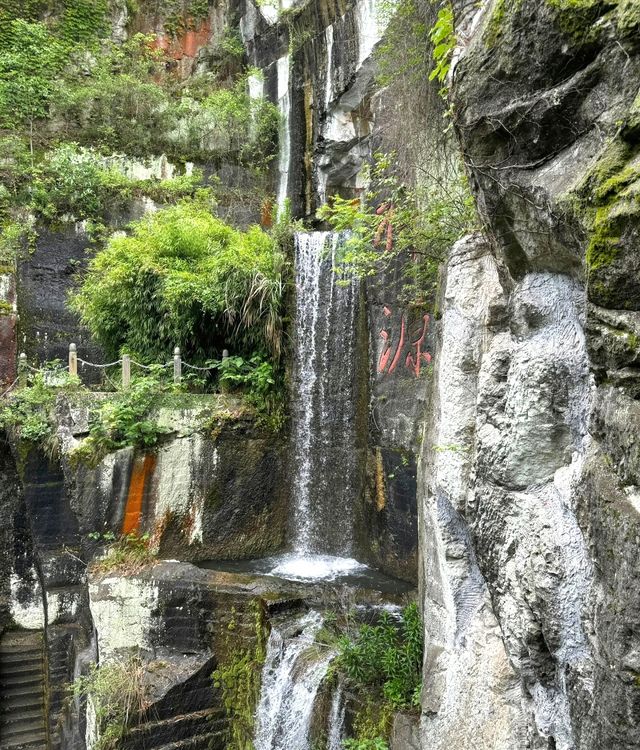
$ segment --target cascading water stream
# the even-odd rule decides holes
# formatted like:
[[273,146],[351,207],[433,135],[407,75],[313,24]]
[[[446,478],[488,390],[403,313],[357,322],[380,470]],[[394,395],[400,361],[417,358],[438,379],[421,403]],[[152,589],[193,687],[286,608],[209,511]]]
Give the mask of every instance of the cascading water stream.
[[343,236],[327,232],[299,233],[296,237],[296,302],[293,449],[294,458],[293,481],[295,552],[301,555],[330,554],[348,557],[353,553],[354,507],[357,489],[356,415],[357,387],[356,375],[358,284],[356,279],[342,285],[334,270]]
[[345,738],[344,726],[345,727],[346,704],[344,697],[343,687],[340,683],[333,693],[329,718],[327,742],[327,750],[343,750],[343,741]]
[[277,216],[282,217],[288,194],[289,175],[291,151],[291,134],[290,129],[291,107],[290,80],[290,61],[289,54],[277,59],[277,88],[278,106],[281,116],[279,139],[280,146],[279,151],[278,170],[279,174],[277,196]]
[[319,612],[311,611],[300,618],[283,626],[273,628],[268,641],[265,663],[263,668],[261,694],[256,717],[256,731],[254,743],[256,750],[310,750],[310,731],[314,713],[314,702],[329,665],[336,652],[326,648],[320,651],[314,644],[316,635],[322,626],[323,619]]

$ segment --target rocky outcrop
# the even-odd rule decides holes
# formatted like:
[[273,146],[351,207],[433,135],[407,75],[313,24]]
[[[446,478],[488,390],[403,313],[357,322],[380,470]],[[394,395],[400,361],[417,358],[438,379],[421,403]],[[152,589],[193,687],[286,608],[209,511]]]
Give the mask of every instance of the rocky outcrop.
[[638,13],[633,3],[495,2],[478,7],[456,3],[460,45],[454,57],[452,88],[457,132],[490,243],[467,241],[456,248],[447,267],[436,387],[422,468],[426,642],[423,747],[468,746],[516,748],[636,748],[638,721],[638,550],[640,523],[637,493],[637,455],[631,436],[638,430],[636,344],[637,171],[636,102],[640,60],[637,44]]

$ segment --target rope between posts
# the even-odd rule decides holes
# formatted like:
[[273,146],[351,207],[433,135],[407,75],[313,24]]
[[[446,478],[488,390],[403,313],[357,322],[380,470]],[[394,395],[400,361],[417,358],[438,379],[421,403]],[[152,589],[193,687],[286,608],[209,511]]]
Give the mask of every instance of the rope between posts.
[[64,366],[60,366],[52,368],[44,368],[46,369],[34,367],[28,364],[22,366],[25,366],[29,370],[35,373],[42,373],[47,374],[51,373],[51,374],[59,372],[63,372],[68,369]]
[[88,362],[78,357],[77,361],[83,365],[100,369],[103,369],[121,364],[122,363],[122,359],[109,363],[103,364],[99,364]]
[[182,361],[182,366],[185,367],[189,368],[193,370],[202,371],[210,371],[218,368],[216,367],[218,366],[199,367],[199,366],[192,365],[184,361]]
[[130,360],[131,364],[139,367],[146,370],[153,370],[160,367],[165,368],[173,365],[173,362],[169,362],[152,365],[145,365],[134,360]]

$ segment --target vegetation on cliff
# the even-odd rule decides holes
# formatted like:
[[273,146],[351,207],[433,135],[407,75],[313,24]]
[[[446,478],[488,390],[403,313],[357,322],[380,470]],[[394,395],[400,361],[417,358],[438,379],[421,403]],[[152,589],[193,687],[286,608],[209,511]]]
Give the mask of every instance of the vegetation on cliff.
[[[402,0],[390,4],[388,24],[384,39],[375,52],[379,84],[386,87],[398,111],[402,111],[401,123],[385,126],[382,144],[393,143],[394,151],[378,151],[360,173],[367,190],[357,198],[333,195],[317,214],[333,228],[351,232],[338,268],[341,272],[363,276],[373,276],[399,266],[403,268],[405,280],[404,302],[417,306],[433,304],[439,268],[453,243],[476,226],[475,207],[463,171],[460,156],[453,143],[446,103],[448,74],[456,41],[452,5],[429,0]],[[433,101],[433,80],[440,84],[440,100]],[[439,122],[433,113],[439,109],[445,119]]]
[[[194,194],[201,185],[224,192],[215,179],[204,179],[204,172],[187,165],[194,161],[207,166],[207,175],[224,163],[240,165],[256,178],[251,197],[259,203],[264,197],[266,169],[277,152],[278,108],[264,99],[249,96],[248,77],[257,73],[244,67],[235,34],[229,28],[209,55],[223,62],[183,82],[165,45],[155,34],[130,34],[126,41],[113,41],[108,3],[103,0],[62,0],[54,5],[36,0],[26,3],[0,0],[0,242],[11,250],[9,262],[32,235],[35,222],[86,221],[94,231],[126,211],[133,198],[145,196],[165,205]],[[175,36],[201,23],[208,13],[208,3],[167,4],[167,34]],[[147,159],[164,153],[175,165],[173,176],[139,177]],[[131,24],[146,9],[133,3],[129,8]]]
[[93,663],[87,675],[77,678],[73,684],[73,695],[80,698],[88,699],[91,707],[88,714],[95,716],[95,729],[97,735],[92,746],[93,750],[117,750],[121,745],[121,741],[128,728],[150,703],[148,686],[145,681],[146,667],[139,655],[133,654],[122,661],[98,665]]
[[272,236],[255,226],[243,232],[224,223],[199,202],[188,201],[150,215],[133,224],[130,236],[114,235],[90,263],[81,287],[72,297],[72,306],[109,353],[116,354],[124,347],[146,361],[162,362],[177,344],[188,357],[203,358],[226,348],[247,358],[259,352],[278,360],[281,350],[284,287],[286,283],[286,264],[284,256]]

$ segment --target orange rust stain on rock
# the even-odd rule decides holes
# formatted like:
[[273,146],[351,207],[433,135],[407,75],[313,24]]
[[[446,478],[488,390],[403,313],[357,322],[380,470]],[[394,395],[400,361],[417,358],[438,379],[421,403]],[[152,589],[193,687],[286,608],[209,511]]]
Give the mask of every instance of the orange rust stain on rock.
[[202,22],[196,27],[193,26],[193,19],[189,19],[188,23],[190,27],[181,32],[177,37],[172,37],[164,33],[158,33],[152,45],[154,47],[160,49],[166,53],[172,58],[177,61],[187,58],[195,58],[199,50],[208,44],[211,38],[211,23],[207,20]]
[[143,458],[139,457],[135,459],[129,485],[122,530],[123,535],[138,531],[141,517],[145,486],[148,478],[152,473],[156,462],[156,458],[154,454],[146,454]]

